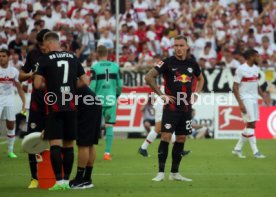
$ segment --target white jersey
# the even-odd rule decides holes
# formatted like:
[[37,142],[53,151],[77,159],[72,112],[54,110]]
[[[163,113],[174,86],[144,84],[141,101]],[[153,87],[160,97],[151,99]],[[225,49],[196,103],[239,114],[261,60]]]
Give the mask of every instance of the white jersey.
[[234,78],[234,82],[240,84],[239,89],[240,98],[243,100],[246,99],[251,99],[258,100],[258,82],[259,68],[255,65],[254,65],[250,67],[246,62],[236,69],[236,72]]
[[0,67],[0,105],[3,106],[12,106],[14,102],[13,99],[14,87],[14,83],[19,81],[18,76],[19,78],[19,71],[15,68],[11,66],[6,67],[8,68],[4,68]]
[[0,67],[0,95],[3,96],[12,95],[13,93],[14,82],[19,82],[19,78],[18,80],[19,75],[19,71],[15,68],[11,66],[6,67],[8,68],[4,68]]

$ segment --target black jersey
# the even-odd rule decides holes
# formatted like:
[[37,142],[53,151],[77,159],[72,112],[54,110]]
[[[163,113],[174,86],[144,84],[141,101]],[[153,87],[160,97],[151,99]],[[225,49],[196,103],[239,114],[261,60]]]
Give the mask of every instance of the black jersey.
[[200,67],[193,59],[179,60],[174,56],[170,56],[172,57],[167,58],[159,63],[155,68],[158,72],[163,74],[165,90],[165,94],[176,97],[177,99],[175,103],[170,103],[164,106],[164,109],[175,111],[190,111],[191,107],[191,97],[193,85],[194,82],[201,73]]
[[[77,78],[84,74],[85,74],[84,70],[76,56],[71,53],[63,51],[53,51],[41,57],[38,61],[38,65],[37,74],[42,75],[45,79],[46,88],[46,92],[45,101],[47,105],[47,113],[63,111],[70,111],[75,110],[75,99]],[[57,102],[52,103],[54,98]],[[50,96],[49,99],[51,100],[47,100],[48,96]]]
[[[29,52],[28,52],[24,66],[20,69],[26,73],[33,72],[35,72],[36,68],[36,64],[38,60],[43,54],[38,48],[38,47],[35,48]],[[33,90],[31,96],[31,98],[30,111],[35,112],[44,112],[45,110],[45,104],[43,100],[44,95],[44,91],[42,90]]]
[[36,69],[36,66],[35,65],[40,57],[44,54],[36,47],[27,54],[26,61],[24,65],[21,69],[26,73],[30,73],[28,72],[33,71],[33,73]]

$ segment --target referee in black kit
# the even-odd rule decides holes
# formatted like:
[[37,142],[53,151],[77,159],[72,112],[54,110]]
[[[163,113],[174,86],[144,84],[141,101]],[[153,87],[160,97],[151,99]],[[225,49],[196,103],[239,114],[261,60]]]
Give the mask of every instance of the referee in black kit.
[[[83,68],[76,56],[71,53],[61,50],[59,39],[59,37],[56,33],[48,32],[43,36],[43,42],[47,54],[41,57],[38,61],[38,68],[35,75],[34,82],[34,87],[38,89],[47,87],[47,91],[45,94],[46,110],[46,117],[44,138],[50,141],[50,155],[52,167],[56,178],[56,182],[54,186],[49,189],[50,191],[63,190],[69,189],[69,179],[72,169],[74,157],[73,147],[77,132],[77,117],[75,101],[77,82],[78,78],[82,84],[88,85],[88,81]],[[61,172],[63,168],[64,174]]]
[[[184,143],[186,139],[186,135],[190,135],[192,127],[192,107],[192,93],[195,101],[203,87],[204,79],[199,66],[194,60],[187,57],[187,51],[189,48],[186,37],[180,35],[175,37],[174,46],[175,55],[167,58],[159,63],[158,63],[156,67],[152,69],[146,74],[145,79],[146,81],[154,91],[157,94],[165,101],[163,112],[161,130],[161,139],[158,150],[159,172],[156,177],[151,180],[156,181],[160,181],[164,180],[164,173],[166,161],[168,154],[168,148],[172,133],[175,131],[176,139],[172,151],[172,164],[169,179],[179,181],[192,181],[190,178],[186,178],[179,174],[179,166],[182,158],[181,153],[184,147]],[[165,90],[165,93],[161,92],[156,85],[156,77],[161,74],[163,74]],[[197,84],[194,93],[192,92],[193,82],[197,82]]]
[[[30,111],[29,112],[27,133],[37,132],[41,132],[45,127],[45,104],[43,99],[44,95],[44,90],[37,90],[33,89],[31,95]],[[37,35],[36,39],[37,43],[34,49],[27,54],[26,61],[23,67],[21,68],[19,78],[20,81],[24,81],[29,80],[33,78],[33,74],[36,69],[36,63],[39,58],[45,53],[43,43],[43,38],[46,33],[51,31],[47,29],[42,29]],[[29,164],[32,178],[28,188],[32,189],[38,187],[37,173],[37,164],[35,154],[28,154]]]

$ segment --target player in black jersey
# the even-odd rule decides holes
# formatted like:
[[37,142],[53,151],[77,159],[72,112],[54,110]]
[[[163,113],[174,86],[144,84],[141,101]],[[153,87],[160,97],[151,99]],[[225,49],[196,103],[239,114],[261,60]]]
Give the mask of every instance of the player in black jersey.
[[[37,132],[41,132],[45,127],[45,104],[43,100],[44,95],[44,91],[42,90],[32,90],[31,96],[31,100],[28,118],[27,123],[28,121],[28,126],[27,131],[28,133]],[[32,50],[27,54],[26,61],[23,67],[21,68],[19,78],[20,81],[24,81],[32,79],[34,71],[36,70],[36,66],[35,65],[38,59],[43,55],[44,51],[43,41],[43,37],[47,32],[51,31],[47,29],[42,29],[37,35],[36,39],[37,43],[34,49]],[[35,154],[28,154],[29,164],[32,178],[31,182],[28,187],[30,189],[39,187],[38,186],[37,175],[37,164]]]
[[[186,56],[188,48],[186,36],[176,36],[174,44],[175,55],[167,58],[159,63],[156,67],[152,69],[146,74],[145,79],[150,86],[167,104],[164,105],[163,112],[161,130],[161,139],[158,150],[159,172],[153,181],[160,181],[164,180],[164,173],[165,165],[168,153],[168,148],[172,133],[175,131],[176,136],[176,140],[173,146],[172,153],[172,161],[171,172],[169,178],[170,180],[185,181],[192,181],[192,180],[184,177],[179,174],[179,167],[181,160],[181,153],[184,147],[184,143],[187,135],[191,134],[191,129],[192,115],[191,104],[192,94],[194,95],[195,101],[204,84],[204,79],[198,64],[194,60],[187,57]],[[155,81],[157,76],[163,74],[165,90],[165,93],[161,92],[158,88]],[[193,84],[197,81],[194,93],[193,92]]]
[[[44,138],[50,141],[50,156],[53,169],[56,179],[56,184],[48,190],[60,190],[69,189],[69,177],[72,170],[74,156],[73,147],[73,143],[76,138],[77,120],[75,101],[77,81],[79,77],[80,82],[88,85],[88,81],[83,68],[75,55],[68,52],[62,51],[60,46],[59,37],[56,33],[49,32],[44,35],[43,41],[47,54],[43,56],[38,60],[37,65],[38,65],[34,80],[34,86],[37,90],[44,86],[46,90],[44,98],[46,105],[46,117]],[[64,176],[62,173],[62,167],[64,172]]]
[[[96,157],[95,145],[97,144],[100,136],[101,126],[102,108],[101,101],[97,98],[95,94],[89,87],[85,86],[77,89],[77,95],[79,96],[77,108],[78,110],[78,137],[77,141],[78,149],[78,165],[77,172],[75,178],[71,180],[69,184],[71,188],[77,189],[81,189],[90,188],[94,186],[92,183],[92,176],[91,178],[93,167],[94,161]],[[87,102],[89,98],[90,102]]]

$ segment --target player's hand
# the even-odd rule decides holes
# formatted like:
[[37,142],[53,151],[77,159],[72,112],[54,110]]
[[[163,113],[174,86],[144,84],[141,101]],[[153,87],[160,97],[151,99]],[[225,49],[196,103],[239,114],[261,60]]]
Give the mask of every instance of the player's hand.
[[244,114],[248,113],[247,112],[244,104],[242,103],[239,104],[241,112]]
[[165,103],[166,104],[170,102],[171,103],[175,103],[176,97],[168,95],[162,95],[160,96],[161,98]]
[[23,104],[22,107],[21,114],[22,114],[26,116],[26,111],[25,104]]

